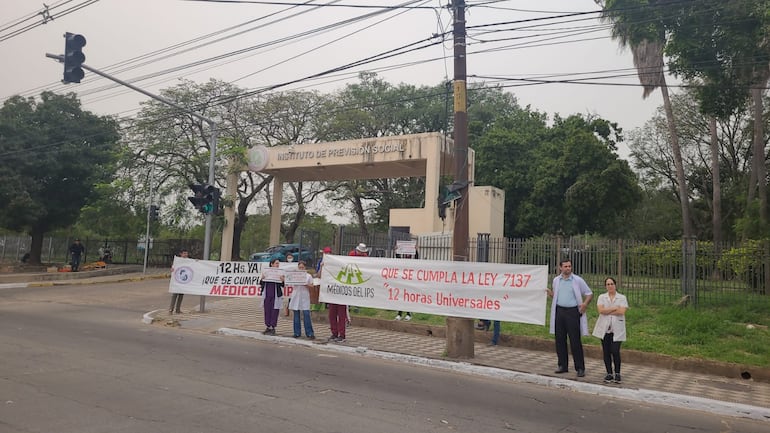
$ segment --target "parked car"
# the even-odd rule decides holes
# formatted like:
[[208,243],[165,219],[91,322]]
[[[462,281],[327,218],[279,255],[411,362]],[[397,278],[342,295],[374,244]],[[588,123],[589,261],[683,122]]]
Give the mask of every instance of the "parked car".
[[252,253],[249,260],[253,262],[269,262],[277,258],[280,262],[285,262],[287,254],[292,254],[294,257],[294,263],[300,260],[304,260],[311,267],[313,263],[313,255],[311,251],[304,247],[300,248],[299,244],[292,243],[288,244],[281,244],[269,247],[265,252]]

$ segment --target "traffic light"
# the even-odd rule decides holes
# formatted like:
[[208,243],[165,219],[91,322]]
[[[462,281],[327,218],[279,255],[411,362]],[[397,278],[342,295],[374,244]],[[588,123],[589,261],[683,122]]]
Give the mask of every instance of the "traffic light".
[[153,221],[158,221],[159,219],[159,206],[155,205],[151,205],[150,208],[150,220]]
[[212,195],[212,202],[211,200],[212,208],[212,212],[215,214],[219,214],[219,206],[221,195],[221,191],[217,188],[213,188]]
[[191,184],[190,187],[194,194],[194,196],[187,198],[200,212],[205,214],[214,213],[218,210],[220,195],[220,190],[212,185],[202,184]]
[[445,187],[441,187],[438,199],[438,217],[443,220],[446,218],[446,209],[456,200],[460,199],[462,196],[461,190],[467,187],[468,183],[467,181],[456,181]]
[[203,212],[202,208],[205,203],[204,194],[204,190],[207,185],[199,184],[189,184],[190,187],[194,195],[187,198],[199,211]]
[[65,40],[64,66],[63,83],[80,83],[84,76],[84,72],[81,66],[85,60],[85,56],[81,49],[86,45],[86,39],[81,35],[67,32],[64,36]]
[[456,181],[449,185],[445,189],[445,193],[443,199],[443,203],[448,205],[458,199],[462,198],[461,190],[465,188],[469,183],[465,182]]

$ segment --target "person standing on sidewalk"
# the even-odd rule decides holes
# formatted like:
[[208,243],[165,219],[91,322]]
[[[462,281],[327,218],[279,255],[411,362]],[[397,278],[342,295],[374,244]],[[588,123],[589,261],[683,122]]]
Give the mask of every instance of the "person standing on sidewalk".
[[[327,306],[329,310],[329,321],[332,335],[329,339],[330,342],[346,342],[346,328],[348,321],[347,306],[344,305],[328,303]],[[368,257],[368,247],[363,243],[359,243],[357,247],[349,252],[348,256],[357,256]]]
[[[294,286],[294,290],[289,302],[289,309],[293,311],[293,337],[298,339],[301,335],[301,313],[304,321],[305,334],[307,338],[313,340],[315,339],[314,332],[311,320],[310,309],[310,293],[309,289],[313,286],[313,277],[308,273],[306,273],[306,284],[302,285]],[[301,259],[298,263],[298,270],[306,272],[306,263]]]
[[[174,313],[181,314],[181,306],[184,295],[183,293],[172,293],[171,298],[171,303],[169,309],[169,314],[175,314]],[[180,249],[178,256],[182,258],[189,258],[189,253],[187,249]],[[172,269],[172,275],[173,273],[173,267]]]
[[[395,320],[398,321],[404,320],[405,321],[410,321],[412,317],[411,316],[411,312],[405,311],[398,311]],[[407,254],[396,254],[395,257],[398,258],[408,258],[417,259],[419,258],[417,250],[415,249],[415,255]]]
[[79,239],[75,239],[72,245],[70,245],[68,250],[70,254],[71,258],[71,272],[78,272],[81,261],[81,257],[85,250]]
[[604,379],[605,383],[621,383],[621,361],[620,350],[622,342],[626,340],[625,312],[628,308],[628,302],[625,296],[617,292],[617,284],[614,278],[608,277],[605,282],[606,293],[599,295],[597,302],[597,308],[600,315],[595,325],[592,335],[602,340],[603,358],[607,373]]
[[283,305],[283,292],[284,280],[283,271],[279,270],[280,260],[276,258],[269,263],[269,269],[263,272],[261,280],[263,300],[264,316],[264,321],[267,328],[263,332],[264,335],[277,335],[275,330],[280,312]]
[[[318,261],[315,268],[315,278],[319,279],[319,281],[322,276],[323,262],[323,255]],[[318,304],[311,304],[311,311],[323,311],[323,304],[319,302]],[[332,254],[332,248],[327,246],[328,247],[324,247],[322,251],[324,255],[327,254]]]
[[555,343],[558,361],[558,366],[555,374],[568,373],[568,353],[567,338],[572,352],[575,369],[578,377],[585,377],[585,363],[581,335],[588,335],[588,323],[585,311],[593,296],[592,292],[586,282],[580,277],[572,272],[572,263],[570,259],[560,260],[560,275],[553,280],[552,288],[547,290],[549,296],[553,298],[550,315],[550,333],[555,335]]
[[480,319],[479,323],[476,328],[476,329],[488,331],[491,325],[493,329],[493,334],[489,344],[491,346],[497,346],[499,342],[501,327],[500,321],[496,320]]

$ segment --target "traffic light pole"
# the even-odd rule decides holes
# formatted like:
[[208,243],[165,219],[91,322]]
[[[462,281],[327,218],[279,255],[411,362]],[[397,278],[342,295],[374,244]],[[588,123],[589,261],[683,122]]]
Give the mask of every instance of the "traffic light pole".
[[[113,76],[81,63],[80,67],[91,72],[143,94],[151,98],[168,105],[203,121],[208,123],[211,130],[210,149],[210,157],[208,171],[208,181],[209,185],[215,185],[215,166],[218,134],[217,125],[215,121],[192,111],[175,103],[161,96],[156,95]],[[209,260],[211,246],[212,214],[210,213],[205,216],[205,234],[203,255],[202,259]],[[64,56],[46,53],[46,57],[58,60],[59,62],[64,63]],[[201,296],[200,309],[202,313],[205,309],[205,296]]]

